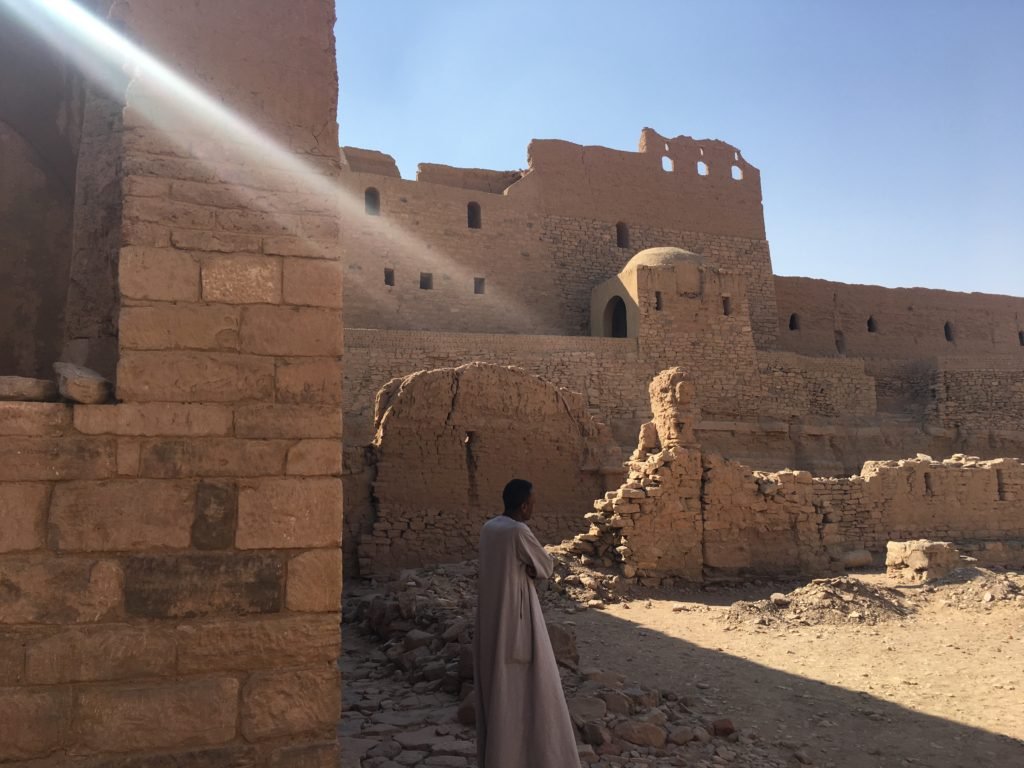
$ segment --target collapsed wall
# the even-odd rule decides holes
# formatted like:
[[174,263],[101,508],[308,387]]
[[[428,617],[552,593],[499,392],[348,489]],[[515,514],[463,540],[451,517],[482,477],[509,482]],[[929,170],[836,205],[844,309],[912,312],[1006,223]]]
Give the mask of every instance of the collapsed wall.
[[488,518],[501,513],[501,491],[512,477],[526,478],[535,484],[536,510],[530,524],[544,543],[557,543],[581,531],[587,498],[603,492],[605,471],[617,472],[618,451],[606,427],[590,417],[581,397],[517,369],[473,363],[462,367],[424,371],[390,382],[377,396],[376,436],[373,444],[372,519],[365,520],[358,550],[360,574],[365,576],[398,568],[475,558],[480,527]]
[[982,460],[959,455],[940,462],[922,455],[915,459],[866,463],[859,475],[845,478],[812,477],[807,471],[760,472],[715,454],[702,453],[692,432],[699,417],[691,383],[680,368],[661,372],[650,385],[654,421],[644,427],[624,485],[594,503],[595,511],[586,516],[592,528],[574,539],[573,550],[589,563],[619,569],[623,576],[650,586],[676,579],[695,581],[763,576],[818,575],[842,568],[845,554],[864,549],[880,557],[890,539],[933,538],[954,541],[959,549],[990,565],[1023,566],[1024,560],[1024,463],[1017,459]]

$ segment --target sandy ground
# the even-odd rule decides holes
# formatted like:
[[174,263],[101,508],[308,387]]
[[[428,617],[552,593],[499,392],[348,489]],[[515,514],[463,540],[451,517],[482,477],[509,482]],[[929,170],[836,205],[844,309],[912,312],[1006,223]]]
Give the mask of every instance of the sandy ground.
[[[665,592],[575,613],[555,609],[548,618],[575,623],[582,664],[617,671],[643,684],[678,691],[704,711],[731,718],[741,729],[755,729],[762,738],[809,754],[815,765],[848,768],[907,765],[964,768],[1024,766],[1024,599],[984,601],[978,594],[956,595],[949,586],[932,591],[910,586],[903,591],[917,604],[915,614],[871,625],[847,621],[806,626],[774,622],[764,627],[754,617],[728,621],[728,606],[737,600],[757,600],[798,585],[779,584],[713,591]],[[871,585],[891,585],[882,574],[859,576]]]

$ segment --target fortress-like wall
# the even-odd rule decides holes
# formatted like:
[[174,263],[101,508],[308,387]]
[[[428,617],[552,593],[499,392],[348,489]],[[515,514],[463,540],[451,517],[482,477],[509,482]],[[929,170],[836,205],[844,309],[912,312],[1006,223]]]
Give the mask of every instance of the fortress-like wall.
[[939,428],[964,432],[979,432],[992,431],[1010,433],[1024,431],[1024,349],[1020,354],[960,357],[942,357],[936,361],[932,383],[933,397],[930,402],[927,417],[929,423]]

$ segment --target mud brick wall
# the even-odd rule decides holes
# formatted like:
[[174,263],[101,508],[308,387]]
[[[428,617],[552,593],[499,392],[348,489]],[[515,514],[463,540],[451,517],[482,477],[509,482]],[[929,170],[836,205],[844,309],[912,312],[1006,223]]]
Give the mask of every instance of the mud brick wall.
[[929,424],[944,429],[951,429],[965,432],[990,430],[1003,433],[1019,432],[1024,429],[1024,349],[1020,355],[962,358],[940,358],[932,377],[932,398],[926,411]]
[[276,136],[312,170],[250,154],[237,138],[163,116],[153,129],[144,76],[129,88],[117,167],[122,170],[117,283],[119,341],[115,406],[0,403],[0,762],[14,766],[336,766],[335,726],[340,711],[339,644],[341,500],[341,287],[337,216],[329,197],[304,191],[338,169],[332,3],[313,0],[284,5],[266,0],[223,0],[192,16],[158,0],[128,0],[118,4],[118,26]]
[[876,392],[874,380],[864,372],[864,361],[839,358],[812,358],[786,353],[763,353],[758,353],[758,363],[766,400],[762,410],[779,416],[868,417],[876,415]]
[[638,361],[636,341],[631,339],[443,333],[354,329],[346,328],[344,400],[346,444],[366,446],[373,438],[373,405],[377,393],[389,380],[423,370],[457,366],[476,361],[516,366],[557,386],[584,394],[590,412],[606,423],[625,422],[624,432],[632,442],[636,426],[650,415],[646,387],[650,376],[644,374],[648,367]]
[[362,576],[410,566],[475,558],[481,525],[489,518],[502,513],[501,489],[514,476],[534,482],[537,507],[529,524],[543,543],[555,544],[584,529],[589,500],[603,492],[602,468],[619,457],[607,428],[590,418],[582,398],[521,371],[492,365],[474,364],[467,366],[423,372],[390,383],[377,398],[376,475],[373,489],[375,514],[371,531],[359,541],[359,571]]

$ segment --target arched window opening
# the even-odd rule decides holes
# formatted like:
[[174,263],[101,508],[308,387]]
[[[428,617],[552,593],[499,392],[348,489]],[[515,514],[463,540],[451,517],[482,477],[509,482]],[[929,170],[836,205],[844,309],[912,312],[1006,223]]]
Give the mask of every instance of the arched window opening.
[[878,325],[877,322],[873,316],[869,316],[867,323],[867,329],[869,333],[877,333],[878,329]]
[[628,225],[622,222],[616,223],[616,236],[617,246],[620,248],[628,248],[630,240],[629,229]]
[[364,199],[365,211],[367,215],[378,216],[380,213],[380,193],[376,188],[370,187],[364,191]]
[[723,314],[726,316],[731,316],[732,312],[731,297],[727,296],[723,296],[722,301]]
[[800,319],[799,314],[793,313],[790,315],[788,327],[790,331],[796,331],[800,329]]
[[663,171],[668,172],[674,171],[674,163],[671,158],[667,156],[662,156],[662,167]]
[[743,172],[741,168],[736,165],[731,166],[731,171],[732,179],[738,181],[743,180]]
[[954,328],[951,322],[947,321],[944,326],[944,333],[946,341],[952,343],[955,339]]
[[624,300],[618,296],[613,296],[609,301],[605,309],[603,319],[603,335],[607,337],[620,338],[627,338],[627,312]]
[[482,225],[482,217],[480,204],[476,202],[469,202],[467,206],[467,210],[468,228],[475,229],[480,229]]
[[709,167],[707,163],[702,160],[697,162],[697,171],[700,176],[709,176]]
[[835,344],[836,350],[839,355],[846,355],[846,345],[845,336],[842,331],[837,330],[835,333]]
[[384,268],[384,282],[386,286],[395,286],[395,272],[393,268]]

